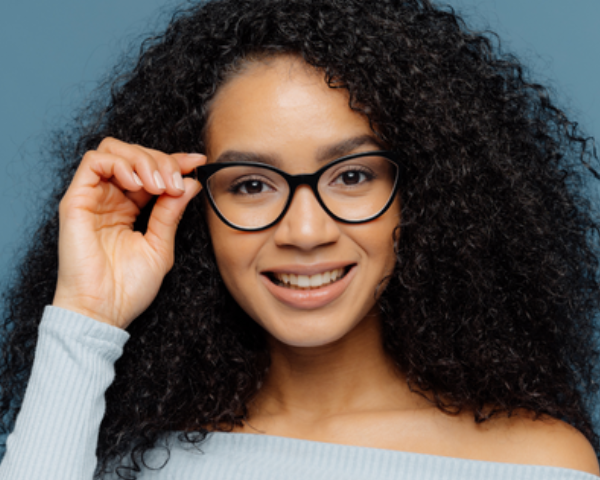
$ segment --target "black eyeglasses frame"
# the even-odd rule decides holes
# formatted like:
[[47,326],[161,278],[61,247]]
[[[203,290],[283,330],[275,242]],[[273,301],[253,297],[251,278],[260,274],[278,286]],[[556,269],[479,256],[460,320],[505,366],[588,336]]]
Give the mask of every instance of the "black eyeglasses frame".
[[[389,151],[369,151],[344,156],[331,161],[312,174],[301,174],[293,175],[268,164],[257,162],[230,162],[206,164],[196,168],[196,177],[202,185],[204,192],[208,192],[206,196],[213,210],[223,223],[236,230],[250,232],[256,232],[265,230],[277,224],[285,215],[290,206],[297,187],[301,185],[309,186],[323,210],[334,220],[347,224],[359,224],[368,222],[377,218],[387,211],[395,199],[401,176],[405,169],[397,152]],[[214,201],[208,187],[208,179],[215,173],[222,169],[233,166],[253,166],[263,168],[277,173],[285,179],[289,187],[288,199],[281,213],[275,220],[263,227],[242,227],[227,220],[219,210]],[[357,220],[349,220],[339,217],[329,210],[323,201],[318,191],[318,182],[323,173],[336,164],[349,160],[373,155],[384,157],[396,164],[398,168],[396,177],[390,197],[385,206],[377,213],[365,219]]]

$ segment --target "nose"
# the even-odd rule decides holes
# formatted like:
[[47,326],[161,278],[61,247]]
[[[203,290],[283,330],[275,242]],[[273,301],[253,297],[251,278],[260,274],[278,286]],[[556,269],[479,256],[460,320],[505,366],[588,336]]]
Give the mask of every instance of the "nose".
[[280,246],[293,246],[307,251],[323,245],[335,243],[340,235],[339,225],[321,206],[311,189],[305,185],[301,185],[296,189],[290,205],[282,220],[277,225],[275,235],[275,242]]

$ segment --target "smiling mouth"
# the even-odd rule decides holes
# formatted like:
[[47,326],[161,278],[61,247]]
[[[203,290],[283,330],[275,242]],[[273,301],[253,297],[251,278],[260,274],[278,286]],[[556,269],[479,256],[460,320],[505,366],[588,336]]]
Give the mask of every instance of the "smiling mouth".
[[354,265],[349,266],[328,271],[313,275],[301,275],[290,273],[280,273],[266,272],[267,277],[275,284],[279,286],[295,290],[312,290],[324,287],[334,283],[342,279],[350,270]]

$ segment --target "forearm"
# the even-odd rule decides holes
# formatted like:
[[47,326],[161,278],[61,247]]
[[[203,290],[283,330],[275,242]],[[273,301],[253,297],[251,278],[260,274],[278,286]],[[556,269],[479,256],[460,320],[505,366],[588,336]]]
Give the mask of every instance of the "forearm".
[[73,480],[92,479],[96,464],[95,454],[100,424],[105,410],[104,394],[114,377],[114,363],[122,353],[122,348],[129,336],[126,332],[75,313],[52,307],[47,307],[41,324],[33,369],[21,410],[14,430],[7,440],[7,451],[0,468],[0,478],[4,480],[32,480],[36,479],[53,480]]

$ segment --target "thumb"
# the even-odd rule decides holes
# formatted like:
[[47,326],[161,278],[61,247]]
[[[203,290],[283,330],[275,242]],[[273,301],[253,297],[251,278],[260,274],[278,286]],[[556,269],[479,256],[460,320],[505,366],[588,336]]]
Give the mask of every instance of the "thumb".
[[175,235],[179,221],[189,201],[197,195],[201,189],[201,184],[196,180],[189,178],[185,178],[184,183],[185,193],[178,197],[174,197],[163,194],[157,200],[153,208],[149,220],[145,238],[149,246],[158,254],[166,258],[169,268],[172,264],[173,260],[174,243]]

